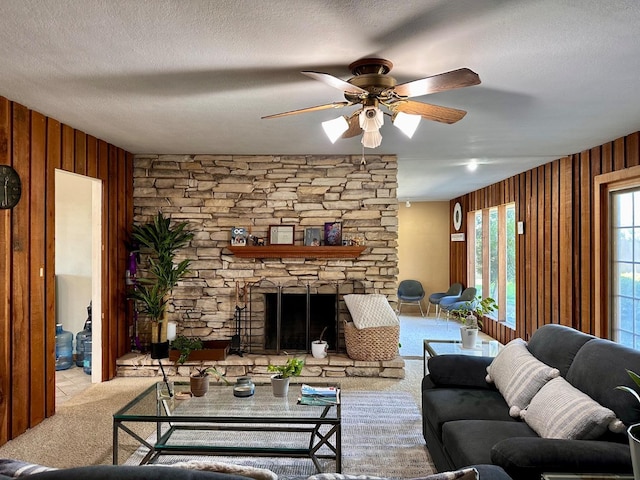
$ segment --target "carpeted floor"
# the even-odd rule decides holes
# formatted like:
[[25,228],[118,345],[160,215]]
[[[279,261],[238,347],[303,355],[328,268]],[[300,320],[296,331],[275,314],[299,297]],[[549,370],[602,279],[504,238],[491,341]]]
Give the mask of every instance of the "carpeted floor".
[[[412,396],[407,392],[347,391],[342,394],[342,473],[356,475],[365,474],[398,479],[416,478],[434,472],[434,467],[427,451],[421,429],[421,414]],[[298,458],[203,456],[181,456],[167,455],[160,457],[156,463],[170,464],[186,460],[217,461],[252,467],[269,469],[277,474],[279,478],[305,477],[317,473],[311,460]],[[190,444],[210,444],[215,441],[215,445],[226,446],[245,445],[250,446],[263,445],[276,445],[282,447],[297,447],[309,443],[308,435],[265,432],[197,432],[189,431],[180,434],[188,436]],[[148,450],[143,446],[127,460],[126,464],[138,464]],[[335,471],[335,461],[320,459],[323,471]],[[327,448],[321,448],[319,454],[330,453]],[[152,444],[156,434],[152,434],[148,439]]]

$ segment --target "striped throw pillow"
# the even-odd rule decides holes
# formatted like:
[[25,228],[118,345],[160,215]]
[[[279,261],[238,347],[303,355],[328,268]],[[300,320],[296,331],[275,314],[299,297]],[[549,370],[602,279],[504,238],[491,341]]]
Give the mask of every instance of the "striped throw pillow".
[[561,377],[548,382],[533,398],[529,406],[521,412],[521,416],[527,424],[543,438],[588,440],[598,438],[609,429],[618,432],[620,423],[613,411],[601,405],[584,393],[574,387]]
[[526,346],[526,342],[521,339],[515,339],[507,344],[498,354],[487,369],[487,381],[494,384],[505,399],[510,408],[509,414],[513,417],[518,417],[522,409],[526,407],[537,392],[552,378],[558,377],[559,370],[551,367],[540,361],[530,353]]

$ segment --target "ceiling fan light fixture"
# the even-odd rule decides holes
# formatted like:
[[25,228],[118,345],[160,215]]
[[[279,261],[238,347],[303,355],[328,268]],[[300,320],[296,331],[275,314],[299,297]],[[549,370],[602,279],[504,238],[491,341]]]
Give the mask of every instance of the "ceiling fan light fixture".
[[346,131],[348,130],[349,126],[347,119],[343,116],[341,116],[334,119],[328,121],[322,122],[322,126],[326,134],[332,143],[335,143],[340,136]]
[[393,115],[392,120],[393,124],[405,134],[408,138],[412,138],[421,120],[421,116],[417,115],[407,114],[403,112],[398,112]]
[[377,107],[373,106],[369,106],[363,108],[359,115],[359,124],[363,131],[366,132],[378,131],[384,122],[384,116],[382,111]]
[[378,130],[374,130],[372,131],[365,131],[362,136],[361,142],[364,147],[369,148],[375,148],[380,145],[382,140],[382,136]]

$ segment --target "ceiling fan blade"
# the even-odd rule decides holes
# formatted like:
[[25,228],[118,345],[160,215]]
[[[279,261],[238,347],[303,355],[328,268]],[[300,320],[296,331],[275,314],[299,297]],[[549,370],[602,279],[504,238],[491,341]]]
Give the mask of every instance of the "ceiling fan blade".
[[314,79],[322,82],[332,87],[340,90],[346,93],[350,93],[355,95],[362,94],[368,94],[369,92],[357,86],[351,84],[330,74],[320,72],[308,71],[302,71],[301,73]]
[[452,124],[460,120],[466,115],[466,111],[457,109],[408,100],[404,101],[404,100],[392,104],[388,107],[394,112],[401,112],[409,114],[419,115],[426,119],[437,121],[443,123]]
[[261,119],[269,119],[276,118],[303,113],[318,111],[324,110],[332,108],[341,108],[352,104],[348,102],[335,102],[333,103],[327,104],[300,109],[261,117]]
[[460,69],[400,84],[389,90],[395,92],[396,95],[408,98],[446,91],[454,89],[476,85],[481,83],[479,76],[474,72],[467,68]]
[[341,138],[349,138],[361,135],[363,131],[359,124],[359,114],[361,110],[358,110],[354,113],[347,119],[349,127],[341,136]]

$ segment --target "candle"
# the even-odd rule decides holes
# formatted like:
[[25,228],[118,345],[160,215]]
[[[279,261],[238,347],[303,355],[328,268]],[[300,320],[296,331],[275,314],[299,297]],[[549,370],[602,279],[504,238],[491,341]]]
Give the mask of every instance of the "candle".
[[170,341],[176,340],[175,339],[177,335],[177,324],[174,322],[168,322],[167,325],[167,339]]

